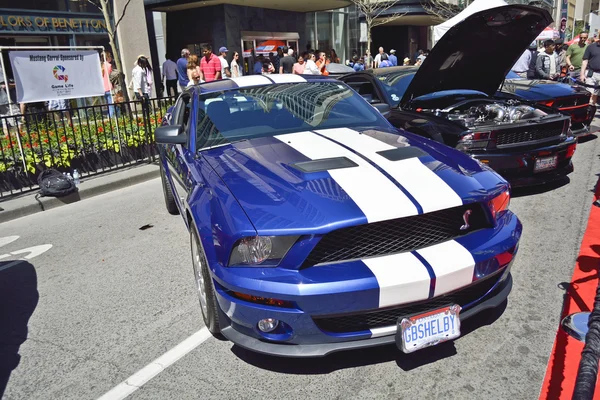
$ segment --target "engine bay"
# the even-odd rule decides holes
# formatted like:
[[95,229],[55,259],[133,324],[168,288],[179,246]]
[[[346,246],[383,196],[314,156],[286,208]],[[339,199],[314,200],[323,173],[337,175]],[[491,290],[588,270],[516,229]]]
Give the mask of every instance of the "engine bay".
[[518,123],[519,121],[537,119],[547,116],[548,113],[517,100],[495,101],[479,100],[466,100],[452,105],[443,109],[428,110],[422,109],[421,112],[429,112],[452,121],[456,121],[462,123],[466,128],[486,125],[501,125]]

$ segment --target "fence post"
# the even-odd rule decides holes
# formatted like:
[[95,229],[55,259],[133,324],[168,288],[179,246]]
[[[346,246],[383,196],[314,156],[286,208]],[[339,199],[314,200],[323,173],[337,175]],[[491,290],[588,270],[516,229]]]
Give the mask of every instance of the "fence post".
[[16,136],[20,153],[22,158],[22,162],[24,169],[24,173],[26,174],[28,173],[26,161],[21,140],[20,133],[20,129],[17,117],[13,117],[15,118],[16,132]]

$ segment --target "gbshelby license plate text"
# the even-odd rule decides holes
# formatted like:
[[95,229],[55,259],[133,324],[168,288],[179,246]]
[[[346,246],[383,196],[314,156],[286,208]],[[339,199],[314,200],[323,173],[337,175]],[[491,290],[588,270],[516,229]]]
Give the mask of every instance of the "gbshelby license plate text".
[[397,336],[396,340],[399,348],[406,353],[410,353],[423,348],[441,343],[445,341],[454,339],[460,336],[460,324],[459,313],[462,308],[458,305],[453,305],[444,308],[407,318],[403,318],[399,323],[399,327],[398,331],[402,334]]

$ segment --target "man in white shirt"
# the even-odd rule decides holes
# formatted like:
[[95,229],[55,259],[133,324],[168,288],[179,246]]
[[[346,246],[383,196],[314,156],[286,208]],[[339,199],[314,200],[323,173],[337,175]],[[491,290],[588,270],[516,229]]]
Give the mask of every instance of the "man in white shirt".
[[[168,57],[169,56],[165,54],[166,60],[163,64],[162,69],[162,79],[165,83],[167,97],[172,95],[176,97],[178,96],[177,83],[178,81],[177,64]],[[173,94],[171,94],[171,89],[173,90]]]
[[226,58],[228,50],[226,47],[221,47],[219,50],[220,55],[219,57],[221,64],[221,75],[222,79],[226,79],[231,78],[231,74],[229,64]]
[[528,49],[526,49],[519,59],[514,65],[511,70],[522,78],[527,78],[527,72],[528,72],[532,57],[532,52]]
[[382,47],[379,48],[379,53],[375,56],[374,63],[374,68],[379,68],[379,64],[382,62],[381,57],[384,53],[384,48]]

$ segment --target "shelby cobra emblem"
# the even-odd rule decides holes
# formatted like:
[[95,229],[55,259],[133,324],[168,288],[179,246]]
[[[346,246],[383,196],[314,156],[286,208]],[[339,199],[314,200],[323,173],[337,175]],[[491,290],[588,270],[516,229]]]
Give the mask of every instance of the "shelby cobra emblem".
[[470,209],[464,212],[463,217],[464,225],[462,225],[459,229],[463,231],[468,229],[470,228],[469,219],[470,216],[472,212]]

